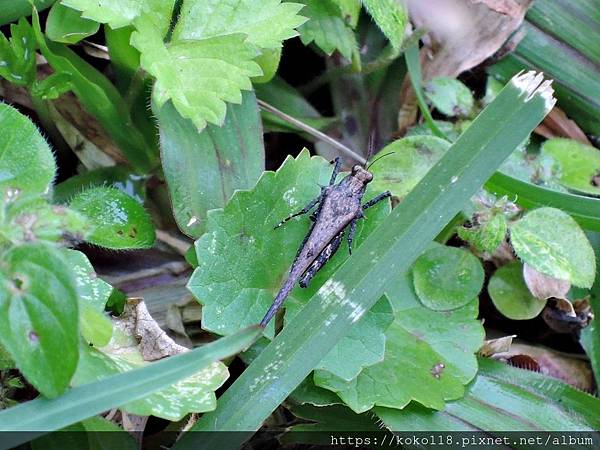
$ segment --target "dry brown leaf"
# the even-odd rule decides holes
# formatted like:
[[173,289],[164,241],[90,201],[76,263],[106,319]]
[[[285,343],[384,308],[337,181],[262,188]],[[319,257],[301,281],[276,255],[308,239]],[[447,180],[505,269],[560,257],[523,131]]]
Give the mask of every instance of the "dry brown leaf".
[[590,141],[581,129],[573,120],[569,119],[565,113],[559,108],[555,106],[549,114],[545,118],[543,123],[535,129],[535,132],[546,138],[564,137],[576,140],[586,145],[591,145]]
[[509,351],[511,347],[512,342],[516,335],[510,335],[499,338],[486,340],[478,352],[478,356],[488,357],[500,353],[504,353]]
[[523,264],[523,274],[524,280],[529,290],[534,297],[545,300],[552,297],[565,298],[571,286],[569,281],[557,279],[541,273],[536,270],[527,264]]
[[481,3],[485,5],[492,10],[501,14],[506,15],[512,17],[518,17],[521,12],[521,8],[518,2],[514,0],[470,0],[474,4]]

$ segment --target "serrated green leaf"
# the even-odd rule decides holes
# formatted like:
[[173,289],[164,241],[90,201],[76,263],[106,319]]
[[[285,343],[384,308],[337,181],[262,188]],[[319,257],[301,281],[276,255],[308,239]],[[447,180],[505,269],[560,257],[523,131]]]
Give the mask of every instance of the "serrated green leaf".
[[480,369],[476,379],[468,388],[466,395],[459,400],[447,403],[444,411],[432,411],[414,403],[409,405],[403,410],[383,408],[375,408],[374,412],[384,423],[388,429],[396,431],[469,431],[480,432],[484,429],[490,437],[494,437],[494,431],[579,431],[599,429],[600,423],[596,412],[600,406],[600,400],[576,389],[560,381],[541,374],[526,370],[514,368],[486,358],[479,358]]
[[56,164],[51,150],[39,131],[29,119],[7,104],[0,102],[0,146],[0,190],[16,189],[29,194],[46,193],[56,173]]
[[[289,222],[281,229],[272,229],[280,220],[302,207],[319,194],[319,185],[328,184],[332,168],[320,157],[312,157],[304,150],[296,159],[288,158],[277,172],[265,172],[252,191],[237,191],[223,210],[212,210],[208,216],[207,232],[195,243],[199,263],[187,286],[203,305],[202,327],[220,334],[230,334],[250,324],[258,323],[268,308],[286,276],[298,248],[308,230],[309,217],[302,217]],[[355,325],[351,338],[341,342],[322,362],[323,367],[350,378],[358,372],[362,366],[381,360],[383,353],[384,332],[388,324],[389,306],[382,304],[364,317],[364,323]],[[307,289],[295,288],[286,302],[286,323],[323,284],[348,255],[347,247],[343,244],[338,252],[315,277]],[[363,239],[370,233],[389,211],[389,206],[383,204],[366,211],[367,220],[359,223],[354,244],[359,247]],[[352,359],[346,356],[353,348],[356,353]],[[272,323],[266,333],[272,335]]]
[[209,123],[220,125],[224,122],[227,102],[240,104],[242,100],[241,90],[251,90],[250,78],[263,74],[260,68],[252,59],[258,55],[254,48],[245,44],[246,36],[241,34],[233,34],[212,37],[200,40],[188,40],[178,41],[166,46],[150,22],[139,20],[137,24],[138,31],[133,33],[131,42],[141,53],[141,66],[157,78],[153,92],[153,100],[160,108],[170,99],[182,117],[190,119],[200,131]]
[[0,288],[0,342],[10,353],[19,369],[33,386],[47,397],[55,397],[65,390],[76,368],[78,359],[78,311],[76,286],[68,265],[59,252],[51,247],[41,244],[30,244],[12,248],[3,255],[3,266],[1,270],[2,282]]
[[296,14],[303,8],[301,4],[276,0],[262,0],[258,2],[251,0],[185,0],[182,7],[182,13],[173,34],[173,40],[200,40],[230,34],[243,34],[247,36],[247,42],[261,48],[280,48],[283,40],[297,36],[296,28],[307,20],[303,17]]
[[490,219],[476,224],[469,228],[463,227],[459,227],[457,231],[458,236],[472,245],[478,250],[487,252],[491,254],[496,250],[505,239],[508,228],[507,220],[505,214],[494,214]]
[[355,28],[358,22],[361,10],[361,0],[332,0],[340,9],[343,17],[346,22],[353,28]]
[[309,20],[299,28],[301,40],[306,46],[314,41],[319,48],[329,56],[336,50],[348,60],[359,58],[357,54],[358,50],[358,44],[352,28],[346,23],[341,14],[340,8],[331,0],[301,0],[307,6],[301,11]]
[[80,324],[82,336],[90,343],[97,347],[101,347],[108,344],[112,335],[112,323],[104,313],[104,309],[113,289],[109,284],[98,278],[91,264],[85,255],[79,251],[68,249],[63,249],[62,253],[71,268],[75,277],[79,302],[80,314]]
[[27,87],[35,80],[36,71],[35,48],[36,50],[35,37],[32,28],[28,21],[22,16],[17,23],[10,26],[11,36],[9,40],[0,32],[0,76],[14,84]]
[[461,82],[453,78],[447,77],[437,77],[428,81],[424,87],[425,94],[427,98],[438,111],[447,116],[452,117],[458,116],[463,117],[467,117],[471,114],[474,104],[474,99],[472,94],[468,87]]
[[597,196],[600,196],[600,188],[595,183],[594,178],[600,174],[600,151],[594,147],[580,143],[571,139],[556,138],[545,141],[542,147],[542,153],[550,156],[559,164],[559,172],[558,177],[562,185],[573,190]]
[[394,48],[399,49],[403,41],[404,37],[405,28],[408,22],[408,18],[406,10],[402,2],[395,0],[362,0],[363,4],[377,25],[388,39]]
[[123,27],[132,24],[136,18],[145,15],[149,17],[158,28],[158,32],[160,39],[164,36],[168,28],[170,22],[175,0],[61,0],[62,4],[71,8],[82,11],[82,17],[90,19],[100,23],[105,23],[109,25],[114,29]]
[[390,156],[386,156],[382,161],[375,164],[369,169],[373,174],[373,180],[371,186],[374,190],[381,191],[389,190],[393,195],[401,198],[407,195],[445,153],[451,144],[447,141],[434,136],[411,136],[393,142],[382,149],[377,155],[392,153]]
[[590,288],[594,282],[596,266],[594,252],[587,238],[577,223],[566,213],[556,208],[544,207],[531,211],[510,227],[511,243],[517,255],[526,263],[541,273],[559,279],[568,281],[576,286]]
[[484,282],[484,271],[478,259],[469,252],[458,248],[445,246],[437,246],[423,253],[415,262],[412,271],[415,290],[423,305],[433,310],[442,311],[451,310],[465,305],[478,296]]
[[[123,405],[122,409],[133,414],[146,416],[152,415],[173,421],[181,420],[188,413],[210,411],[216,407],[216,398],[214,392],[229,376],[228,369],[222,362],[216,361],[195,374],[170,386],[141,399]],[[142,367],[151,363],[144,360],[134,336],[128,334],[120,327],[116,327],[109,345],[98,350],[82,345],[80,352],[80,362],[73,380],[73,385],[77,386],[100,380],[109,376]]]
[[509,318],[515,320],[527,320],[538,316],[546,304],[546,300],[541,300],[533,296],[529,290],[523,278],[523,265],[518,262],[514,262],[501,267],[492,275],[488,285],[488,292],[494,304],[500,313]]
[[191,121],[181,117],[169,101],[156,112],[160,127],[162,162],[176,221],[180,229],[191,237],[199,238],[206,228],[206,217],[209,210],[223,207],[236,189],[249,189],[255,184],[264,169],[264,148],[259,110],[253,92],[244,92],[242,105],[230,105],[223,126],[208,125],[200,134]]
[[383,406],[401,409],[414,400],[427,407],[440,410],[444,408],[444,401],[459,398],[464,394],[464,386],[475,376],[477,369],[476,359],[474,354],[482,344],[484,335],[482,324],[473,319],[477,317],[477,299],[462,308],[449,312],[435,312],[414,304],[396,315],[395,320],[386,333],[386,346],[385,359],[380,363],[367,367],[353,380],[346,382],[323,371],[315,371],[315,384],[336,392],[349,407],[359,414],[376,406]]
[[116,249],[139,248],[148,248],[153,245],[155,238],[155,231],[150,217],[141,205],[130,197],[117,189],[105,187],[95,187],[83,191],[71,198],[70,207],[84,214],[95,226],[94,230],[87,239],[91,243],[108,248]]
[[99,29],[100,24],[96,21],[87,19],[81,16],[81,12],[63,5],[59,2],[55,2],[51,8],[47,18],[45,31],[48,38],[54,41],[67,44],[74,44],[91,35],[95,34]]

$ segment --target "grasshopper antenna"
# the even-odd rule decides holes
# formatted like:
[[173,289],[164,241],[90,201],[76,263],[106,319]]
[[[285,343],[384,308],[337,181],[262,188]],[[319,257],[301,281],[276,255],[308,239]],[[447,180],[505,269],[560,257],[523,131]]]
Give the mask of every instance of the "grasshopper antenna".
[[367,164],[370,158],[374,155],[375,151],[375,133],[373,130],[369,135],[368,145],[366,159],[363,166],[366,170]]
[[389,156],[395,153],[396,152],[390,152],[383,155],[382,155],[377,158],[366,167],[367,170],[372,167],[375,163],[387,156]]

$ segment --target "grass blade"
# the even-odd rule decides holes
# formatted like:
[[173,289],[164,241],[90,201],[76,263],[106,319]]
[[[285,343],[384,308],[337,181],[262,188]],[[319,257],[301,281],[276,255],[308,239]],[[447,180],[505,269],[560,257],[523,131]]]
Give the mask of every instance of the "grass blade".
[[[514,78],[482,113],[408,196],[336,272],[322,287],[310,301],[220,398],[217,410],[204,416],[194,427],[192,431],[256,431],[272,412],[301,382],[352,326],[384,293],[386,283],[398,272],[405,272],[416,258],[464,205],[475,191],[489,178],[501,163],[529,134],[553,106],[552,91],[548,82],[542,83],[542,77],[529,72]],[[240,433],[228,433],[229,440],[224,439],[224,433],[201,433],[201,438],[196,440],[193,433],[189,433],[173,448],[177,449],[198,448],[236,448],[247,435]]]
[[213,362],[238,353],[251,345],[262,333],[262,329],[254,326],[186,353],[167,358],[142,368],[130,371],[71,389],[63,396],[50,400],[40,398],[0,412],[0,431],[31,431],[31,433],[6,433],[0,445],[1,449],[10,448],[47,432],[59,429],[142,397],[171,385],[199,371]]

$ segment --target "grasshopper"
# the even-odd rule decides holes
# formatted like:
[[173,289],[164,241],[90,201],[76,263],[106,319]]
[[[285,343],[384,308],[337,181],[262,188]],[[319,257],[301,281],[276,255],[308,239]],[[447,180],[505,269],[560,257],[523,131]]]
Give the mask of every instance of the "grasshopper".
[[358,220],[364,217],[363,211],[392,195],[387,191],[365,203],[361,203],[368,183],[372,181],[373,176],[366,167],[359,165],[353,166],[351,173],[345,177],[337,184],[335,182],[341,168],[341,162],[339,156],[332,161],[335,166],[328,186],[322,187],[320,195],[307,204],[303,209],[289,216],[280,222],[275,228],[279,228],[289,220],[300,215],[308,213],[318,205],[317,209],[311,216],[312,224],[310,229],[299,248],[287,278],[275,298],[271,306],[260,323],[264,328],[277,312],[298,281],[301,287],[305,288],[316,274],[337,251],[347,229],[347,238],[350,255],[352,251],[352,244]]

